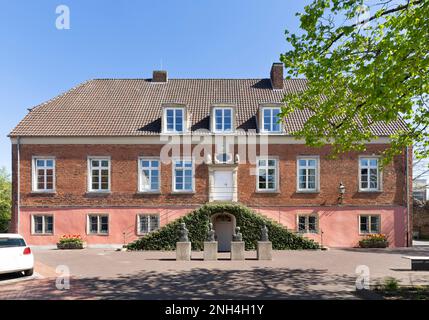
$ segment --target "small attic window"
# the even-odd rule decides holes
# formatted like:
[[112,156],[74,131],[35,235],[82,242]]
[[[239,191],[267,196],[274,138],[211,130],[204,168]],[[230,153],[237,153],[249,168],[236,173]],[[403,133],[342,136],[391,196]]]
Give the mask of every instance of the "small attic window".
[[185,108],[183,107],[166,107],[164,110],[164,132],[173,133],[181,133],[185,131]]

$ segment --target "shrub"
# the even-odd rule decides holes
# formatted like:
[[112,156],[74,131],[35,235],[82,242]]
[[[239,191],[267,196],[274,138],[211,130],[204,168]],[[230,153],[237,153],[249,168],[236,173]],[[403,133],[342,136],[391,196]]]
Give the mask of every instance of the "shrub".
[[58,244],[57,242],[57,247],[60,249],[82,249],[83,247],[83,241],[80,235],[63,235],[59,240]]
[[389,291],[394,291],[398,290],[399,286],[399,281],[396,279],[392,277],[387,277],[384,281],[384,282],[383,286],[384,290]]
[[362,248],[384,248],[388,247],[389,243],[386,236],[382,234],[372,234],[374,235],[369,235],[367,236],[363,239],[359,241],[359,246]]
[[191,241],[193,250],[203,250],[203,243],[205,240],[209,222],[212,215],[218,213],[226,212],[235,216],[236,220],[236,225],[240,227],[246,250],[256,249],[257,241],[260,241],[260,229],[264,224],[267,226],[270,240],[273,245],[273,249],[281,250],[286,249],[318,249],[320,245],[312,240],[307,239],[298,234],[291,233],[281,225],[258,214],[252,210],[240,204],[224,203],[209,203],[176,220],[149,234],[125,246],[130,250],[175,250],[176,244],[178,238],[180,223],[184,222],[189,230],[189,240]]

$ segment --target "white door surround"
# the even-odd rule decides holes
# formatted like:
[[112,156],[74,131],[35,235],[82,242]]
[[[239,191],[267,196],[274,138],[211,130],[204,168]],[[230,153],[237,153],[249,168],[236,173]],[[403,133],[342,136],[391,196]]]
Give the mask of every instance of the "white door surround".
[[219,213],[211,216],[211,221],[213,225],[218,243],[218,251],[223,252],[229,252],[231,249],[231,244],[232,238],[236,224],[236,220],[234,215],[227,213]]
[[231,201],[236,202],[238,201],[237,182],[237,170],[238,166],[235,164],[213,164],[208,166],[209,172],[209,201]]

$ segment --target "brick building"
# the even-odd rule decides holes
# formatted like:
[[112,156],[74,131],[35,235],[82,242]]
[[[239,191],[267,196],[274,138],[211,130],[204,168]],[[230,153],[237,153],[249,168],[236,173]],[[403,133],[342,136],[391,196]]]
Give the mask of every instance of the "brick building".
[[[405,126],[403,122],[377,123],[372,129],[378,138],[368,143],[366,152],[349,152],[336,159],[327,158],[331,147],[311,148],[290,136],[292,132],[300,128],[309,116],[309,111],[296,111],[281,122],[277,122],[284,93],[305,91],[306,79],[283,80],[283,65],[274,63],[268,79],[168,79],[166,71],[154,71],[153,79],[98,79],[88,81],[53,99],[33,108],[11,133],[13,180],[13,229],[24,235],[31,245],[54,245],[62,234],[81,234],[89,245],[118,245],[129,242],[185,214],[207,202],[216,201],[239,202],[305,236],[332,247],[354,247],[361,237],[370,233],[382,233],[388,236],[391,246],[406,246],[409,241],[410,216],[407,207],[407,155],[405,151],[383,170],[379,169],[379,154],[389,145],[389,136]],[[234,219],[226,213],[213,221],[221,244],[226,246],[234,226]],[[340,183],[344,188],[344,193],[340,193]]]

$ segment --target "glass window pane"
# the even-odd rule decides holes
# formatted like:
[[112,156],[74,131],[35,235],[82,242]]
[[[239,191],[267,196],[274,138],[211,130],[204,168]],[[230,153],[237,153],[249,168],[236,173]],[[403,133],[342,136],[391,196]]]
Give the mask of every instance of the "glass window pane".
[[150,227],[151,231],[157,230],[159,227],[159,216],[155,215],[151,215],[153,216],[150,216]]
[[370,159],[369,163],[371,167],[372,166],[375,166],[375,168],[378,164],[378,160],[376,159]]
[[51,167],[52,169],[53,165],[53,160],[46,160],[46,165],[47,167]]
[[99,165],[99,161],[97,160],[93,160],[92,159],[91,164],[93,167],[98,167]]
[[305,159],[300,159],[299,162],[299,166],[306,166],[307,162]]
[[316,160],[308,160],[308,165],[312,167],[315,167],[316,165]]
[[140,217],[140,232],[143,233],[147,233],[149,231],[148,226],[148,216],[142,215]]
[[361,166],[368,166],[368,159],[361,159]]

